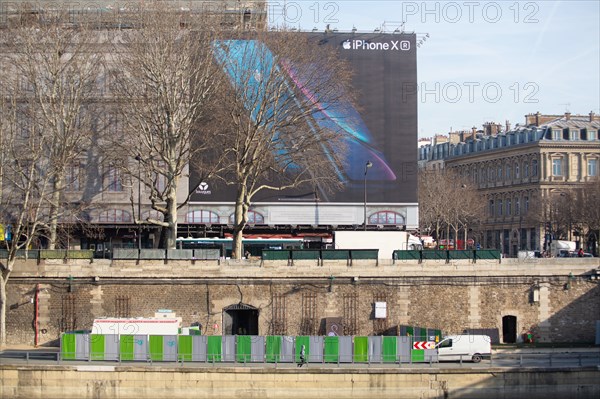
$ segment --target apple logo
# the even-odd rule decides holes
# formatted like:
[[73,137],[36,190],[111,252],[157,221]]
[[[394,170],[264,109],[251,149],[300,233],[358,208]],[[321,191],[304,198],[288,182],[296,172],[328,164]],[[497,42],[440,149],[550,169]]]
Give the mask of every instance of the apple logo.
[[342,45],[344,49],[351,49],[351,44],[350,40],[345,40],[347,41],[344,41]]

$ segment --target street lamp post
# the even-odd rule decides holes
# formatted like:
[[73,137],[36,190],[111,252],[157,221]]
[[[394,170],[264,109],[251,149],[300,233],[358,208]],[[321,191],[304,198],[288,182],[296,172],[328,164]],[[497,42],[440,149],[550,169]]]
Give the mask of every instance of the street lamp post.
[[140,155],[136,155],[135,159],[138,161],[138,222],[137,220],[138,226],[138,232],[137,236],[138,246],[138,259],[141,255],[141,250],[142,246],[141,241],[141,161],[142,159]]
[[368,230],[367,229],[367,175],[368,169],[372,167],[372,163],[371,161],[367,161],[365,165],[364,178],[364,227],[364,231]]

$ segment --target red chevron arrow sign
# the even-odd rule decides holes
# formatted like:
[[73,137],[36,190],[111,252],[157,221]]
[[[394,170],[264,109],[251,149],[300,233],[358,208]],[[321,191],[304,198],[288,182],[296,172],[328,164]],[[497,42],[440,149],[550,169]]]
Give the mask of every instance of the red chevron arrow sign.
[[435,345],[433,342],[422,341],[418,341],[413,343],[413,349],[419,350],[430,349],[434,349]]

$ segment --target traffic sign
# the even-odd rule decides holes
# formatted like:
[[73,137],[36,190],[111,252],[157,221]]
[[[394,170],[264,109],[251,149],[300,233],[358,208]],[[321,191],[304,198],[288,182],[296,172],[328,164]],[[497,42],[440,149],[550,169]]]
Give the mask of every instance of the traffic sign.
[[413,343],[413,349],[420,350],[429,349],[433,349],[435,348],[435,344],[433,342],[421,341],[417,341]]

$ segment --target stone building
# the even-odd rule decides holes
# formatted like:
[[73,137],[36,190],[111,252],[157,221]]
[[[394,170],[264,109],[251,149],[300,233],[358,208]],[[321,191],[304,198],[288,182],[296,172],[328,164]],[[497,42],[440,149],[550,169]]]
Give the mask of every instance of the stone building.
[[470,179],[477,187],[487,205],[487,217],[482,222],[479,240],[484,247],[501,249],[506,256],[517,256],[518,250],[547,250],[552,239],[576,240],[585,250],[596,253],[598,232],[583,225],[577,225],[578,220],[562,222],[566,215],[558,208],[552,209],[552,203],[561,198],[568,202],[581,201],[583,207],[598,206],[582,196],[582,188],[598,182],[600,154],[600,117],[592,112],[588,115],[543,115],[539,113],[526,115],[526,123],[504,132],[495,134],[499,128],[487,128],[481,133],[475,133],[456,144],[445,143],[421,147],[419,151],[419,166],[425,169],[453,168],[463,177]]

